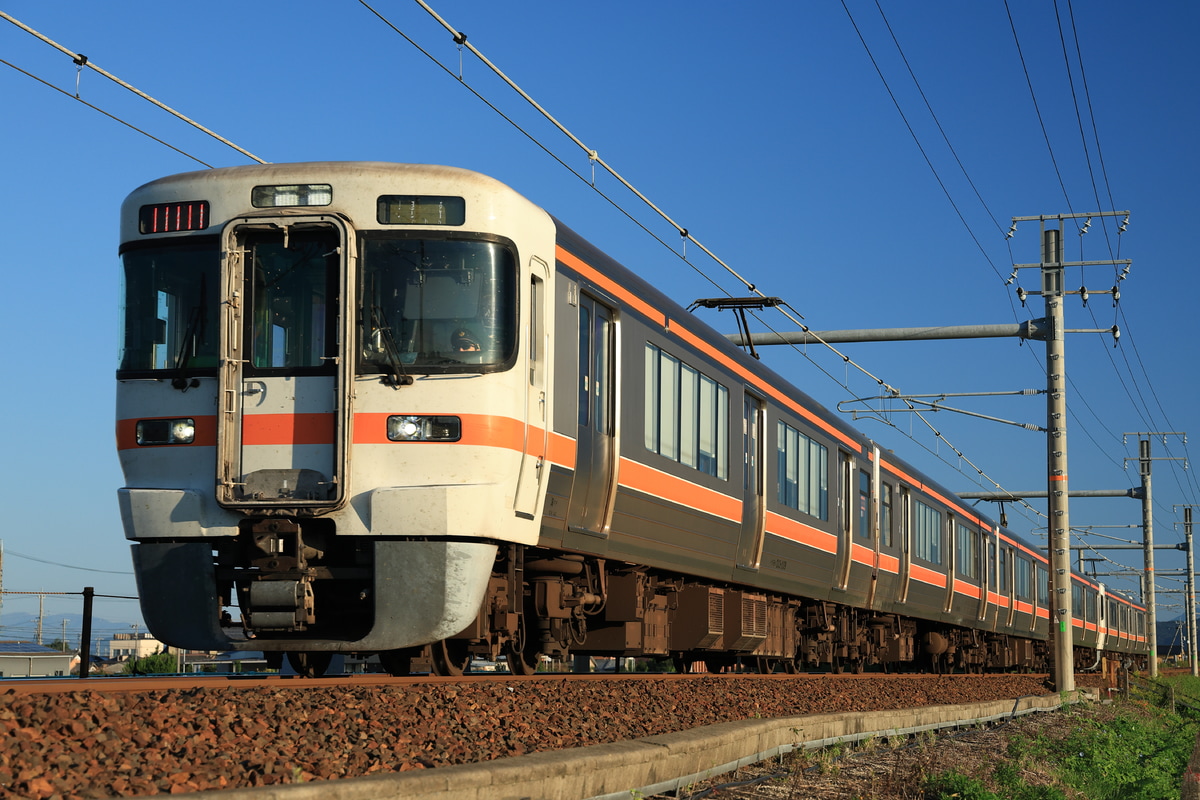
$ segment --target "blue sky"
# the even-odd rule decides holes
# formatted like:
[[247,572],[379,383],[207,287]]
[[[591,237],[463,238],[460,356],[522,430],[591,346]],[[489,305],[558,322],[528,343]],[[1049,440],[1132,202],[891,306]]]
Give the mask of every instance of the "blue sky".
[[[1197,280],[1192,233],[1197,215],[1200,5],[1182,2],[1144,4],[1043,2],[881,2],[863,0],[748,3],[683,2],[583,4],[434,2],[435,9],[586,144],[740,274],[798,310],[813,329],[1009,323],[1043,315],[1039,297],[1023,309],[1007,279],[1013,264],[1039,261],[1036,222],[1004,239],[1012,217],[1103,210],[1132,211],[1127,234],[1095,221],[1086,237],[1067,229],[1068,260],[1133,259],[1118,310],[1104,295],[1066,302],[1068,328],[1123,328],[1120,348],[1109,337],[1073,333],[1067,343],[1071,488],[1126,488],[1137,483],[1134,431],[1185,431],[1200,437],[1195,351]],[[358,2],[119,4],[9,0],[5,12],[267,161],[376,160],[453,164],[491,174],[518,190],[681,301],[746,290],[689,244],[690,267],[532,142],[531,136],[590,181],[589,159],[465,52],[465,81],[529,132],[520,133]],[[65,91],[64,95],[0,63],[5,306],[0,318],[8,374],[0,398],[0,482],[7,490],[4,590],[135,594],[114,494],[122,482],[112,439],[118,300],[117,217],[122,197],[144,182],[201,165],[74,100],[78,70],[68,57],[0,19],[0,57]],[[1010,490],[1045,485],[1045,437],[1018,428],[941,412],[925,416],[943,440],[912,415],[858,421],[862,430],[956,491],[980,488],[973,465]],[[995,392],[1044,387],[1044,345],[978,339],[969,342],[862,344],[840,348],[855,362],[905,393]],[[78,75],[80,98],[215,167],[247,163],[248,159],[86,69]],[[764,352],[764,360],[827,405],[875,392],[874,382],[833,354],[814,347]],[[1195,473],[1165,459],[1154,465],[1156,541],[1182,541],[1177,504],[1200,502]],[[457,75],[460,54],[444,29],[413,1],[381,0],[374,7]],[[1074,527],[1138,524],[1141,510],[1133,500],[1076,500],[1070,510]],[[1044,423],[1043,398],[958,399],[949,404],[1021,422]],[[595,184],[677,252],[681,237],[600,171]],[[1069,272],[1068,286],[1107,289],[1115,281],[1112,267]],[[97,614],[125,625],[139,623],[136,602],[101,599]],[[1026,535],[1046,522],[1035,512],[1009,512],[1011,527]],[[1189,445],[1155,438],[1154,456],[1185,459]],[[36,598],[7,595],[2,613],[36,611]],[[48,614],[79,611],[78,596],[46,599]],[[1182,568],[1182,553],[1158,551],[1158,570]],[[1180,595],[1159,595],[1165,617],[1180,613]],[[703,319],[732,332],[733,319],[702,310]],[[1141,565],[1140,554],[1110,552],[1117,563]],[[1133,539],[1137,531],[1113,528],[1102,533]],[[0,639],[29,634],[2,627]],[[1183,585],[1163,577],[1160,590]]]

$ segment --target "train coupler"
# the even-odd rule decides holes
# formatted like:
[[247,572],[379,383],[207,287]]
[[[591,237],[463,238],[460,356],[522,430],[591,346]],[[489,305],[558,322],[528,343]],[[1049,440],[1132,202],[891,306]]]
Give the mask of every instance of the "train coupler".
[[252,631],[289,632],[304,631],[315,622],[315,605],[313,587],[313,570],[308,569],[308,559],[320,556],[320,551],[306,545],[299,523],[289,519],[269,518],[255,522],[249,531],[249,542],[252,548],[249,563],[258,574],[245,585],[245,607],[246,627]]
[[303,631],[315,622],[314,599],[311,581],[306,579],[295,580],[278,579],[253,581],[248,588],[247,628],[257,631]]

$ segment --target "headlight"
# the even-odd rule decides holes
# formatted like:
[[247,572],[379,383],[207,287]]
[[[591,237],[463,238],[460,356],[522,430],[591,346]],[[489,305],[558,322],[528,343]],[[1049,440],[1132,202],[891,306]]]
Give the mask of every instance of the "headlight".
[[330,205],[332,201],[332,187],[327,184],[301,184],[299,185],[257,186],[253,188],[251,195],[252,205],[257,208],[285,207],[290,206],[323,206]]
[[461,419],[455,416],[435,416],[397,415],[388,417],[387,426],[388,439],[392,441],[428,441],[449,442],[458,441],[461,437]]
[[195,424],[193,419],[188,418],[180,419],[159,419],[139,420],[136,425],[136,443],[143,446],[154,445],[191,444],[195,438]]

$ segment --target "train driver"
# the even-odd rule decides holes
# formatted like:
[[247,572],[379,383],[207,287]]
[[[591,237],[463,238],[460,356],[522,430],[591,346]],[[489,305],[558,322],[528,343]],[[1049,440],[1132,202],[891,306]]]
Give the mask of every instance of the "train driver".
[[451,343],[454,350],[458,352],[478,352],[481,348],[478,339],[466,328],[458,328],[451,334]]

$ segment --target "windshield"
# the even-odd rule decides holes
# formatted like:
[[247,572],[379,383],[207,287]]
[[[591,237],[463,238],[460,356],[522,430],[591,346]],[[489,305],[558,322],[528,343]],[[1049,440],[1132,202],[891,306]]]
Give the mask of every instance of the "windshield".
[[509,363],[515,353],[516,267],[512,248],[499,243],[479,240],[406,238],[369,238],[363,241],[360,320],[362,326],[360,372],[401,375],[407,372],[479,371],[479,365],[495,368]]
[[338,237],[332,230],[292,232],[289,236],[274,232],[247,235],[242,245],[249,255],[246,271],[246,291],[250,313],[247,317],[246,341],[251,342],[248,369],[251,374],[307,374],[311,372],[334,372],[336,364],[337,330],[337,278],[339,258]]
[[130,250],[123,254],[122,341],[119,372],[214,373],[218,365],[220,264],[217,240],[191,241],[187,243]]

